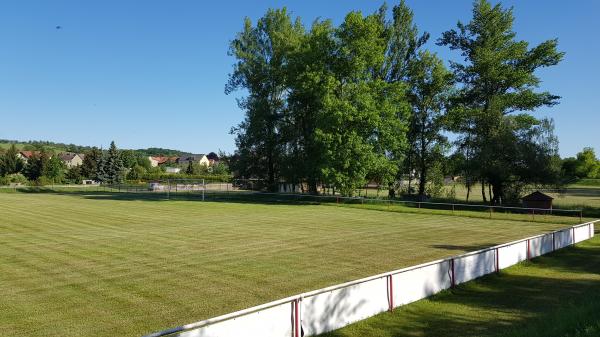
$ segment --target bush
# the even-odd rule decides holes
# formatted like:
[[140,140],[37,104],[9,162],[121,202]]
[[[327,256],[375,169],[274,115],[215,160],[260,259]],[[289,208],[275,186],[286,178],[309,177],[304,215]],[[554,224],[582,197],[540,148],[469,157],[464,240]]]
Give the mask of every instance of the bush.
[[30,185],[35,186],[43,186],[55,184],[53,183],[55,182],[51,179],[45,176],[40,176],[39,178],[33,181],[30,181]]
[[23,185],[28,183],[28,181],[26,177],[19,173],[14,173],[16,174],[11,174],[1,177],[0,178],[0,185],[20,184],[24,184]]

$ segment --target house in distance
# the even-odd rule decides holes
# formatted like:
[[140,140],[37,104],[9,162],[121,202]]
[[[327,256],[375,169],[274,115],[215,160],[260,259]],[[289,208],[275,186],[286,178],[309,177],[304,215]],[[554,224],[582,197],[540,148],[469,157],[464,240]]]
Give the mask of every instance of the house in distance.
[[196,155],[191,155],[179,157],[173,156],[174,157],[156,156],[152,156],[148,157],[152,167],[154,167],[171,164],[187,165],[189,162],[196,163],[206,166],[210,166],[216,161],[212,161],[204,154],[198,154]]

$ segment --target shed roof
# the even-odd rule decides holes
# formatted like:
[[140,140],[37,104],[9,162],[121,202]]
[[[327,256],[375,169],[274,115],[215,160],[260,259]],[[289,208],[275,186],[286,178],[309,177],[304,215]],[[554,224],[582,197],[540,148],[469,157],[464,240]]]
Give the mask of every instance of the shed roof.
[[543,193],[539,191],[536,191],[524,197],[523,196],[522,200],[527,201],[549,201],[554,199],[554,198]]

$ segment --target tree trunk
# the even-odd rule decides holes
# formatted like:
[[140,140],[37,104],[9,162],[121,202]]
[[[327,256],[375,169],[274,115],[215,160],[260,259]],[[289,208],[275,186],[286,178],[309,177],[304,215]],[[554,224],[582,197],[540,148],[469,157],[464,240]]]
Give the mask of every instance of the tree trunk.
[[276,189],[275,184],[275,177],[274,166],[273,162],[272,155],[269,154],[268,159],[268,188],[273,191],[277,190]]
[[497,204],[501,204],[502,202],[503,190],[503,186],[501,183],[497,183],[492,185],[493,194],[494,196],[493,203]]
[[318,193],[317,187],[317,183],[315,179],[309,179],[308,184],[309,193],[312,194],[317,195]]
[[471,186],[470,183],[467,183],[466,186],[467,189],[466,202],[470,201],[469,200],[471,190]]
[[481,182],[481,191],[484,204],[485,203],[487,203],[487,199],[485,191],[485,180],[482,179]]
[[419,187],[419,196],[421,196],[421,197],[425,195],[426,179],[427,170],[425,165],[422,165],[420,172]]

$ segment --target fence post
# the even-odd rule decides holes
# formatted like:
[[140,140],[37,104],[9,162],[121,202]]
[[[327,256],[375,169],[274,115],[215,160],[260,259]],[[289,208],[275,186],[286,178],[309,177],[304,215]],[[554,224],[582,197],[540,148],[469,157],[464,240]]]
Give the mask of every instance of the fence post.
[[527,239],[527,260],[530,260],[531,259],[530,246],[530,241],[531,240]]
[[390,312],[393,311],[394,306],[393,297],[393,280],[392,276],[394,276],[390,274],[389,276],[388,274],[389,292],[389,310]]
[[294,311],[294,321],[293,325],[294,336],[297,337],[301,337],[301,333],[300,314],[299,303],[299,299],[295,299],[294,301],[293,299]]
[[582,222],[582,210],[579,211],[580,222]]
[[455,206],[453,203],[452,205],[452,213],[453,215],[455,210]]
[[489,216],[491,220],[492,217],[492,209],[493,209],[490,205],[489,210]]
[[456,284],[455,279],[455,262],[453,257],[450,261],[451,271],[451,287],[454,288]]
[[499,273],[499,250],[497,247],[495,250],[495,269],[496,273]]
[[575,227],[572,227],[572,243],[574,246],[575,242]]
[[532,220],[535,221],[535,209],[532,209]]
[[552,237],[553,247],[552,251],[555,251],[556,250],[555,243],[555,232],[552,232]]

